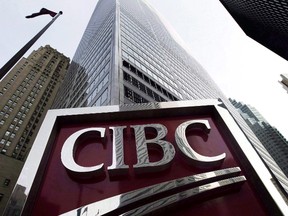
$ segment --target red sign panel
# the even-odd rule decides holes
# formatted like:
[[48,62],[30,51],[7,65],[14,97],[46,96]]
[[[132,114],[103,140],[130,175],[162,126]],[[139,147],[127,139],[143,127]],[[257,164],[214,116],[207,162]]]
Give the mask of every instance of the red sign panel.
[[[120,194],[159,183],[179,178],[224,168],[240,167],[245,177],[245,172],[229,148],[229,140],[225,140],[220,132],[221,128],[217,128],[212,118],[208,116],[188,116],[184,118],[160,118],[142,119],[130,121],[93,122],[82,124],[66,124],[62,126],[56,138],[52,152],[50,155],[49,161],[33,211],[33,215],[55,215],[62,214],[86,205]],[[187,139],[196,151],[206,156],[213,156],[225,153],[226,155],[222,165],[217,168],[202,168],[194,167],[185,162],[178,149],[172,162],[171,167],[160,172],[140,175],[137,175],[132,165],[137,163],[137,155],[134,131],[131,129],[131,125],[160,124],[164,125],[168,128],[168,133],[165,139],[175,146],[175,130],[182,123],[186,121],[200,119],[208,120],[211,127],[210,134],[204,134],[200,131],[194,131],[187,132]],[[170,207],[169,212],[178,215],[190,215],[194,214],[209,215],[265,215],[263,208],[259,202],[248,182],[245,182],[239,191],[226,193],[217,195],[213,191],[198,200],[184,201],[180,208],[176,207]],[[65,141],[72,134],[82,129],[93,127],[102,127],[106,128],[106,140],[102,144],[100,139],[92,136],[86,138],[80,143],[75,154],[75,159],[77,163],[83,166],[92,166],[103,163],[105,168],[105,175],[88,179],[82,179],[79,177],[69,174],[61,162],[61,150]],[[128,128],[124,132],[124,158],[125,162],[129,167],[129,172],[125,175],[115,177],[111,179],[107,171],[107,167],[112,164],[112,135],[108,133],[110,126],[125,126]],[[152,161],[160,160],[163,155],[161,151],[151,149],[149,152]]]
[[[41,133],[48,142],[38,170],[35,174],[33,186],[28,186],[18,183],[18,187],[29,188],[29,194],[24,209],[24,214],[31,215],[61,215],[65,216],[72,215],[78,216],[87,215],[145,215],[149,214],[166,215],[268,215],[276,211],[281,212],[269,194],[249,159],[248,160],[234,135],[227,126],[238,127],[228,113],[229,124],[215,105],[200,107],[180,107],[116,112],[107,110],[97,111],[93,114],[84,112],[67,116],[67,112],[56,116],[46,131],[45,125],[54,114],[50,113],[36,140],[34,145],[44,149],[41,142]],[[25,164],[24,170],[34,169],[32,165]],[[30,153],[37,156],[35,148]],[[28,164],[33,162],[32,158],[28,159]]]

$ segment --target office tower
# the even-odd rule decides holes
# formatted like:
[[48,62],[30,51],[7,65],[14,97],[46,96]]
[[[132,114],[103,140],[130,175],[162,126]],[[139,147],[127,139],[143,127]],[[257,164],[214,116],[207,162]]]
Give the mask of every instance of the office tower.
[[[249,105],[244,104],[235,100],[230,99],[231,102],[241,115],[247,124],[252,130],[265,148],[269,154],[262,157],[265,163],[267,163],[268,167],[273,170],[273,172],[281,176],[283,174],[280,172],[280,168],[284,174],[288,177],[288,142],[274,126],[273,128],[255,108]],[[276,162],[276,164],[273,163]]]
[[288,93],[288,74],[281,74],[282,81],[281,79],[280,83],[284,86],[283,87]]
[[206,72],[173,38],[154,11],[145,2],[141,1],[122,0],[118,1],[113,0],[99,1],[77,50],[74,57],[59,98],[58,102],[54,107],[76,107],[131,103],[141,103],[151,101],[170,101],[190,99],[217,98],[222,95],[220,91]]
[[44,47],[40,47],[37,51],[33,51],[28,58],[22,58],[8,74],[3,79],[0,84],[0,125],[1,127],[0,134],[0,214],[2,212],[16,181],[35,138],[47,111],[51,106],[69,65],[69,59],[48,45]]
[[[94,106],[170,101],[220,98],[228,108],[255,148],[263,148],[261,143],[228,100],[221,92],[207,73],[174,38],[153,9],[144,0],[99,0],[77,49],[62,86],[52,108],[60,108]],[[283,179],[285,189],[288,193],[288,179]],[[268,154],[264,148],[263,154]]]
[[219,0],[247,35],[266,47],[279,55],[287,60],[288,60],[288,14],[288,1],[284,0],[267,1],[265,0],[251,0],[247,1],[229,0]]

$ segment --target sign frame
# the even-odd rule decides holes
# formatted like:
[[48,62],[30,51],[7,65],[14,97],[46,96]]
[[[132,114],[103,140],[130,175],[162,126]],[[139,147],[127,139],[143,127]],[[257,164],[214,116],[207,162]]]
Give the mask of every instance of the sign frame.
[[268,206],[268,212],[275,214],[275,212],[283,215],[288,212],[288,208],[280,194],[277,190],[272,181],[272,176],[254,149],[225,106],[221,101],[214,99],[207,99],[203,100],[185,101],[138,104],[128,104],[117,106],[90,107],[49,110],[45,118],[21,173],[8,203],[4,214],[9,215],[10,210],[17,208],[19,215],[30,212],[36,197],[36,193],[40,186],[42,176],[52,148],[52,144],[56,136],[58,128],[65,122],[76,122],[82,123],[93,120],[107,120],[112,119],[125,120],[149,117],[164,117],[172,112],[174,116],[182,116],[194,114],[196,115],[207,114],[212,114],[216,120],[218,125],[225,131],[225,136],[231,140],[233,144],[232,149],[237,153],[237,157],[245,164],[249,178],[253,179],[252,186],[260,196],[263,203]]

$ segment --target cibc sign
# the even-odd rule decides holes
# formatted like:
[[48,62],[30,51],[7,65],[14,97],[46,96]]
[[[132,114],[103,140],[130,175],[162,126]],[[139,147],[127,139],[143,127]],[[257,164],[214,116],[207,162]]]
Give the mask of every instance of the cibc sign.
[[[136,147],[137,164],[131,165],[136,173],[149,173],[161,171],[169,168],[175,155],[175,149],[171,142],[165,141],[168,131],[164,124],[144,124],[142,125],[132,125],[128,126],[134,131],[134,135]],[[187,140],[185,132],[188,127],[198,129],[200,133],[209,134],[210,128],[208,120],[191,120],[180,124],[176,129],[175,134],[175,139],[179,152],[187,161],[191,166],[200,167],[219,167],[227,155],[225,153],[215,156],[205,156],[198,153],[192,148]],[[61,155],[62,164],[70,171],[78,175],[82,178],[100,175],[104,175],[104,163],[94,166],[82,166],[76,163],[74,153],[77,145],[81,144],[78,140],[81,136],[90,135],[94,132],[98,134],[100,138],[105,139],[105,132],[106,128],[102,127],[91,127],[80,130],[71,135],[65,142],[62,148]],[[125,163],[124,150],[123,129],[127,129],[127,126],[113,126],[108,128],[112,131],[112,164],[106,168],[110,176],[117,176],[126,173],[129,168],[129,166]],[[149,149],[158,149],[163,155],[161,159],[157,161],[151,162],[149,158]],[[147,133],[144,131],[149,131],[153,133],[153,129],[155,133],[155,137],[148,139],[146,137]]]
[[24,187],[29,193],[21,211],[26,215],[72,215],[76,216],[115,215],[267,215],[284,212],[276,199],[280,197],[270,180],[271,176],[223,104],[215,100],[193,101],[91,108],[61,110],[53,110],[49,112],[44,122],[16,187]]

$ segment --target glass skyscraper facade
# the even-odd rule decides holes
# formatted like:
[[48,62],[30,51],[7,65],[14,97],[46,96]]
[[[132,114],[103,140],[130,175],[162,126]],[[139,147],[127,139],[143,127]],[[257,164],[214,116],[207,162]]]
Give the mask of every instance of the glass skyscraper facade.
[[280,174],[279,170],[281,169],[287,177],[288,175],[288,142],[278,130],[274,127],[269,124],[264,118],[254,107],[230,99],[231,102],[245,120],[247,124],[253,131],[263,145],[267,150],[271,156],[270,161],[274,161],[278,164],[273,167],[278,168],[278,172]]
[[150,6],[146,2],[135,0],[107,0],[99,2],[93,14],[73,59],[73,61],[55,107],[59,108],[70,107],[97,106],[114,104],[137,103],[171,101],[191,99],[218,98],[223,96],[207,73],[174,39],[160,19]]
[[[261,150],[261,154],[266,155],[268,153],[246,123],[203,68],[177,41],[151,6],[143,0],[100,0],[90,20],[79,45],[53,107],[60,108],[113,105],[119,105],[133,103],[160,102],[166,101],[189,100],[220,98],[227,107],[254,147]],[[281,176],[280,183],[288,193],[288,179]]]

